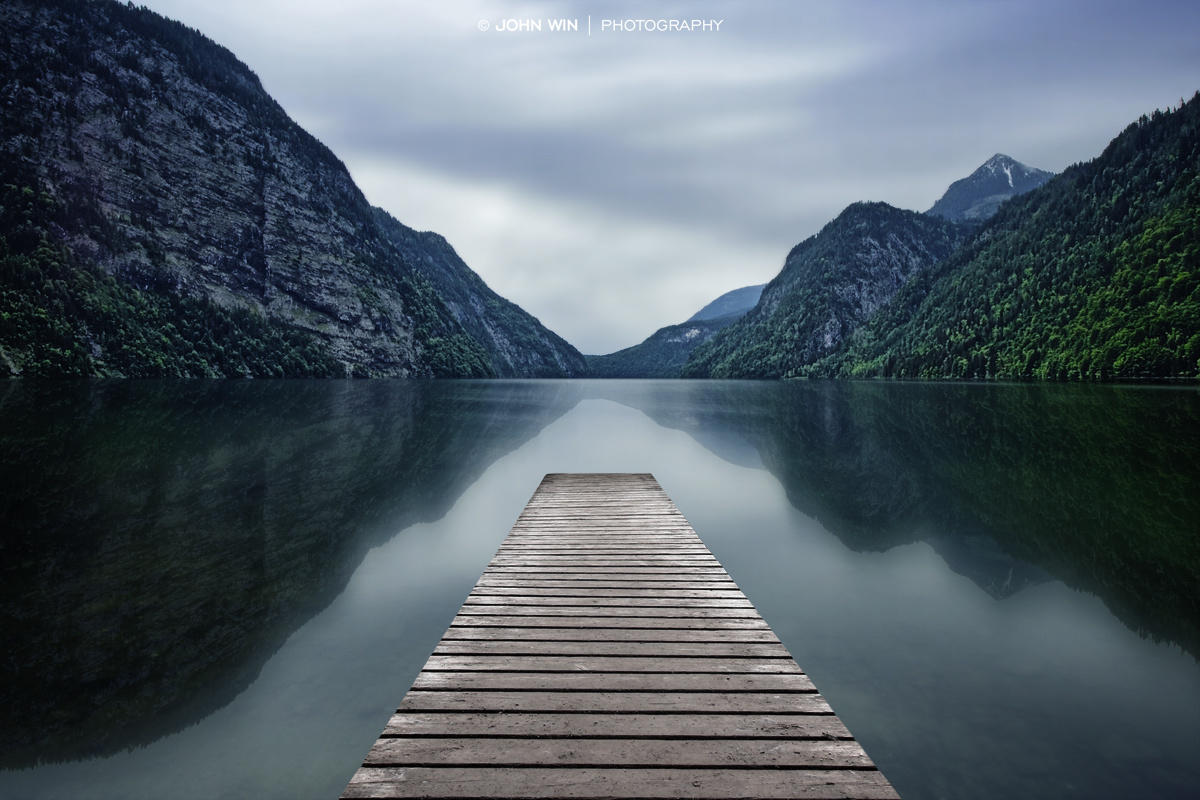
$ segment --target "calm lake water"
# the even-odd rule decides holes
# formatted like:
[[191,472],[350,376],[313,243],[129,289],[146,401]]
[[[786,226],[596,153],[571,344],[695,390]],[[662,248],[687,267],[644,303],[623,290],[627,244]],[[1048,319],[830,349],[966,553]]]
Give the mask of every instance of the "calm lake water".
[[652,471],[905,798],[1195,798],[1200,791],[1200,397],[1196,389],[918,384],[635,381],[30,383],[0,382],[0,671],[0,798],[333,798],[344,786],[544,473],[554,471]]

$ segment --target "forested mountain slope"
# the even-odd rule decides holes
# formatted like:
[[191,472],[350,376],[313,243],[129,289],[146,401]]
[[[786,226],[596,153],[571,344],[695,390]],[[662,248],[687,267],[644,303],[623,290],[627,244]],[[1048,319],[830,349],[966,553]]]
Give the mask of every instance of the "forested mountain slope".
[[965,236],[965,229],[953,222],[879,203],[854,203],[814,236],[792,248],[779,275],[767,285],[755,309],[696,349],[682,371],[684,377],[776,378],[790,376],[838,348],[846,337],[888,303],[906,281],[949,255]]
[[949,378],[1067,379],[1150,379],[1197,376],[1200,366],[1200,94],[1175,109],[1143,116],[1115,138],[1098,158],[1072,167],[1040,188],[1008,202],[968,245],[932,270],[917,275],[896,300],[850,338],[843,348],[804,372],[813,375]]

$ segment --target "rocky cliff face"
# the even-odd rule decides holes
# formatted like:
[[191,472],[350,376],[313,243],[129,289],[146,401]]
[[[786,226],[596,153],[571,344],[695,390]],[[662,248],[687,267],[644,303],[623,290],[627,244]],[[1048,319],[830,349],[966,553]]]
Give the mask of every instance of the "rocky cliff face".
[[[417,254],[397,246],[336,156],[287,117],[244,64],[200,34],[148,11],[111,3],[59,2],[0,4],[0,100],[5,105],[0,138],[7,185],[43,198],[47,212],[33,233],[62,252],[54,263],[68,275],[88,269],[127,304],[155,303],[165,297],[203,305],[197,317],[244,317],[283,336],[319,362],[350,374],[406,376],[513,374],[571,374],[582,367],[581,355],[531,317],[495,295],[461,261],[440,290],[456,289],[451,304],[413,261]],[[111,352],[122,347],[117,325],[93,306],[87,287],[57,298],[26,271],[5,283],[58,314],[89,374],[133,373]],[[3,339],[4,361],[15,372],[36,357],[36,323]],[[200,347],[167,374],[237,374],[242,371]],[[475,323],[471,312],[498,304],[508,313]],[[225,350],[237,343],[211,336]],[[146,320],[120,320],[136,327]]]
[[467,266],[444,237],[432,232],[418,232],[402,224],[378,207],[374,211],[377,222],[389,241],[414,268],[432,284],[456,321],[488,351],[493,372],[500,377],[546,377],[581,376],[586,370],[585,358],[563,339],[545,328],[531,315],[490,289],[482,279]]
[[755,309],[696,349],[682,371],[683,377],[781,377],[790,375],[837,348],[846,337],[890,301],[909,278],[949,255],[965,235],[959,226],[940,219],[878,203],[854,203],[814,236],[797,245],[789,254],[779,275],[766,286]]

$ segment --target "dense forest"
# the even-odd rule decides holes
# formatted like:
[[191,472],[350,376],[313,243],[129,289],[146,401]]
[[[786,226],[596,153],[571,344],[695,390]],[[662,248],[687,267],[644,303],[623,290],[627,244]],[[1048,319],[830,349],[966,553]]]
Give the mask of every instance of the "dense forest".
[[892,303],[851,336],[842,349],[792,373],[810,376],[981,379],[1111,380],[1193,378],[1200,374],[1200,98],[1199,94],[1173,111],[1158,111],[1129,125],[1096,160],[1070,168],[1041,188],[1009,202],[957,253],[907,284]]
[[1196,377],[1200,365],[1200,94],[1173,111],[1158,111],[1131,124],[1096,160],[1072,167],[1037,191],[1008,202],[968,246],[906,287],[893,304],[857,333],[842,351],[801,372],[808,375],[1094,380]]

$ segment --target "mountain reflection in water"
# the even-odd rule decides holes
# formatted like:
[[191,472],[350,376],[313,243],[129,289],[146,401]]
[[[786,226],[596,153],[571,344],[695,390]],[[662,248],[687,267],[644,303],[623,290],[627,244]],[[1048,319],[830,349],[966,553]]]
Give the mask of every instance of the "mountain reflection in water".
[[[703,446],[673,477],[678,489],[734,466],[776,478],[790,504],[857,554],[881,553],[921,541],[997,602],[1058,581],[1095,595],[1132,631],[1200,654],[1200,394],[1193,390],[1087,386],[643,381],[348,382],[337,381],[41,383],[13,381],[0,385],[0,525],[0,629],[8,648],[0,716],[0,748],[6,768],[103,755],[149,743],[205,718],[249,687],[287,638],[328,607],[379,547],[449,513],[497,461],[535,446],[545,450],[530,470],[552,471],[587,462],[587,453],[619,446],[627,420],[596,412],[595,400],[616,402]],[[771,603],[777,553],[733,549],[738,533],[722,529],[711,543],[752,597]],[[734,492],[676,500],[692,519],[747,518],[762,511]],[[518,509],[535,486],[520,484],[507,499]],[[605,467],[642,471],[647,463],[623,463],[619,451]],[[423,569],[432,584],[445,568],[432,560]],[[432,615],[423,625],[438,631],[447,620]],[[559,430],[587,408],[581,427]],[[380,710],[399,699],[378,698]]]

